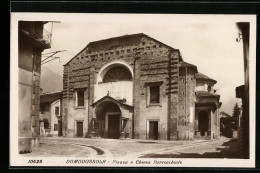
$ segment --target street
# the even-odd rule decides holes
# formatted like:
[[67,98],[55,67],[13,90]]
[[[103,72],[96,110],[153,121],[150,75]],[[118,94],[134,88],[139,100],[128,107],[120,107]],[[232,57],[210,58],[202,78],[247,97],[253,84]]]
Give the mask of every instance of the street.
[[34,156],[49,157],[77,157],[100,158],[241,158],[239,150],[236,139],[222,137],[218,139],[214,140],[202,140],[180,141],[144,140],[139,140],[131,139],[127,140],[113,139],[98,139],[78,138],[47,137],[43,138],[40,138],[39,147],[35,149],[30,153],[22,155],[30,157]]

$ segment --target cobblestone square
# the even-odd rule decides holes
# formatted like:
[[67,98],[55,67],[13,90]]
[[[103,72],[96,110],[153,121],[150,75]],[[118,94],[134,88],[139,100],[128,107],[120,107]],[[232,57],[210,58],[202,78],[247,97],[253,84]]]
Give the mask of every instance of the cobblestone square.
[[127,140],[109,139],[99,139],[77,138],[56,138],[47,137],[43,138],[40,138],[39,147],[33,149],[32,153],[22,155],[30,157],[34,156],[51,157],[72,157],[93,158],[97,157],[100,158],[241,158],[239,150],[236,139],[226,138],[222,137],[216,140],[202,140],[180,141],[169,141],[147,140],[135,140],[131,139]]

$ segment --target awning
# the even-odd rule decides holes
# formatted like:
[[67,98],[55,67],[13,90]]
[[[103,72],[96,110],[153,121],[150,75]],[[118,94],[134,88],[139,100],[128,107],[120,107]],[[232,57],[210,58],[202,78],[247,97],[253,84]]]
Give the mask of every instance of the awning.
[[120,107],[127,110],[131,111],[135,108],[133,106],[126,104],[120,101],[115,99],[110,96],[106,95],[108,96],[105,96],[102,98],[98,100],[94,103],[91,105],[94,107],[98,107],[98,105],[104,102],[111,102],[116,104]]

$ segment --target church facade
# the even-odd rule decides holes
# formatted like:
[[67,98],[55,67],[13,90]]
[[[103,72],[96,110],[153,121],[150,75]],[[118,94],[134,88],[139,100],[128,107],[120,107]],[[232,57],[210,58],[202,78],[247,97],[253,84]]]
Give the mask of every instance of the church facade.
[[130,138],[135,139],[168,140],[186,140],[203,137],[211,139],[219,137],[219,109],[221,105],[219,101],[220,96],[215,93],[214,86],[216,81],[198,72],[197,67],[184,61],[179,50],[169,46],[144,34],[133,34],[91,42],[81,51],[67,63],[64,66],[62,102],[62,135],[69,137],[96,137],[118,139]]

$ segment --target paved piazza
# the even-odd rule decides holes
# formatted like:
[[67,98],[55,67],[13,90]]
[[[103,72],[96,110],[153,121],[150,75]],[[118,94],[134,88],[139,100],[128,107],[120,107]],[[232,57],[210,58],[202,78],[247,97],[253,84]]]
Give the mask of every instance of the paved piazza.
[[57,157],[70,157],[105,158],[241,158],[238,148],[236,139],[233,139],[221,137],[220,139],[214,140],[203,140],[181,141],[141,140],[136,140],[130,139],[126,140],[112,139],[99,139],[77,138],[62,138],[47,137],[43,138],[40,138],[39,147],[34,149],[31,153],[22,155],[26,156]]

